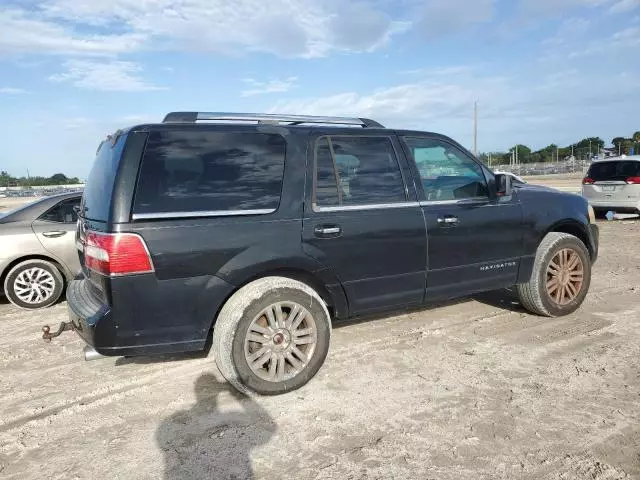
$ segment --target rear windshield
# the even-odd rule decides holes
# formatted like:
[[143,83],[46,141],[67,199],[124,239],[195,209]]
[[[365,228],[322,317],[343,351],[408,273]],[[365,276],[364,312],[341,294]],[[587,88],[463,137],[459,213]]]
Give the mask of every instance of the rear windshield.
[[99,148],[90,173],[84,189],[83,200],[83,216],[89,219],[99,221],[107,221],[109,213],[114,184],[117,170],[126,139],[125,134],[119,136],[114,146],[110,141],[104,141]]
[[587,176],[595,181],[600,181],[619,180],[623,181],[630,177],[640,176],[640,162],[626,160],[628,161],[610,161],[595,163],[591,165]]
[[152,132],[149,136],[144,154],[134,202],[134,214],[163,214],[201,212],[224,213],[269,213],[279,208],[284,168],[286,143],[283,137],[277,134],[255,133],[235,133],[196,130],[192,131],[172,131]]

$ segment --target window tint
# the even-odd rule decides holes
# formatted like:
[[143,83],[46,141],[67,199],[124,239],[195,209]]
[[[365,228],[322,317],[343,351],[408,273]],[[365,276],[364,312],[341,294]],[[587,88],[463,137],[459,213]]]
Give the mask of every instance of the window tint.
[[587,175],[590,178],[596,181],[603,181],[620,180],[625,181],[628,177],[640,176],[640,161],[630,161],[605,161],[592,164]]
[[315,204],[319,206],[346,206],[405,202],[406,198],[403,179],[390,140],[386,138],[366,137],[323,137],[316,144]]
[[50,209],[38,219],[58,223],[73,223],[77,222],[77,213],[74,207],[78,207],[80,204],[80,198],[62,201]]
[[424,188],[427,201],[446,201],[471,198],[488,197],[488,187],[481,167],[460,150],[452,145],[438,139],[418,138],[405,138],[404,140],[415,162]]
[[151,133],[144,153],[134,204],[134,213],[201,212],[263,210],[277,210],[280,201],[285,155],[285,141],[280,135],[252,133],[232,133],[205,131],[167,131]]

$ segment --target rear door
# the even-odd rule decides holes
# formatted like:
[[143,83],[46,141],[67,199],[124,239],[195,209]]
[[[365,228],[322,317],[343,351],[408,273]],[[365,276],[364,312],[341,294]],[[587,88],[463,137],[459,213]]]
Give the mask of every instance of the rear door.
[[80,266],[77,252],[75,246],[75,235],[77,223],[77,215],[75,207],[80,206],[80,197],[63,200],[43,214],[32,225],[32,229],[45,249],[54,257],[63,263],[72,274],[76,274],[80,270]]
[[410,159],[419,190],[420,204],[426,220],[428,239],[428,263],[426,296],[429,301],[456,297],[479,291],[496,289],[513,285],[516,281],[522,250],[523,229],[521,208],[516,194],[509,197],[497,197],[491,173],[486,170],[472,157],[453,143],[440,136],[414,136],[402,138],[403,144]]
[[426,258],[426,235],[424,219],[413,188],[409,189],[405,180],[410,174],[396,139],[389,135],[314,135],[311,139],[308,164],[310,168],[303,224],[303,246],[306,252],[335,273],[340,281],[348,298],[350,315],[357,315],[391,308],[418,305],[423,302]]

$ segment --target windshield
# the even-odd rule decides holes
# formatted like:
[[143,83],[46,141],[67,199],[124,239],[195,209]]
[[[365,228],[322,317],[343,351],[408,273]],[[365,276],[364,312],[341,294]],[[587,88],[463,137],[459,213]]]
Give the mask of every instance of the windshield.
[[626,181],[627,178],[636,176],[640,176],[640,161],[626,160],[621,161],[606,161],[592,164],[587,175],[587,176],[595,181]]
[[120,159],[126,139],[126,135],[124,133],[117,138],[115,145],[108,141],[103,141],[99,147],[90,173],[84,189],[82,208],[82,216],[88,219],[100,221],[107,221],[111,204],[111,200],[116,174]]

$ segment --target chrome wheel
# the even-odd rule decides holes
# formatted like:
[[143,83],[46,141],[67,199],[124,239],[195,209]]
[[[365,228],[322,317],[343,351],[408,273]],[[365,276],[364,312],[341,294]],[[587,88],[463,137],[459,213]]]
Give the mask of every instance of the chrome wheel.
[[271,305],[260,312],[253,320],[248,328],[244,344],[244,352],[246,361],[252,372],[262,379],[271,382],[281,382],[292,378],[305,369],[312,357],[317,344],[317,327],[314,319],[307,309],[295,302],[279,302]]
[[48,271],[39,267],[31,267],[19,273],[14,282],[13,289],[16,297],[21,301],[27,304],[34,305],[43,303],[50,299],[54,293],[56,285],[56,281],[53,275]]
[[581,258],[575,250],[566,248],[559,251],[551,260],[547,268],[547,279],[546,284],[547,292],[553,301],[559,305],[566,305],[573,301],[580,294],[584,281],[584,266]]

